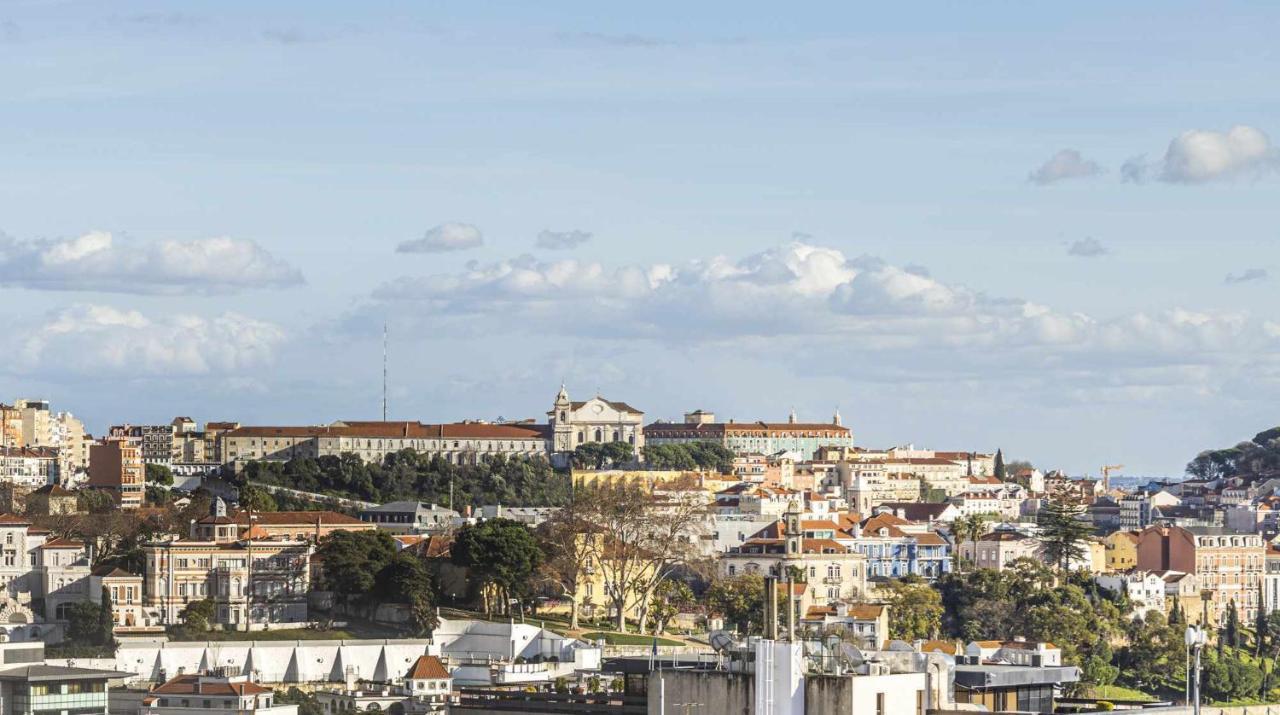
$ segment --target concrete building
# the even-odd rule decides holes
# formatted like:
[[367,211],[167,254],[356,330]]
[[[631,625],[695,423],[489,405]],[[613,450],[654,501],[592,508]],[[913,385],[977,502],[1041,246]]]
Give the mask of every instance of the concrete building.
[[[1210,619],[1217,623],[1233,600],[1244,623],[1252,623],[1260,606],[1267,548],[1259,534],[1233,532],[1217,527],[1151,526],[1139,533],[1137,549],[1137,568],[1146,571],[1179,571],[1195,575],[1200,586],[1209,596],[1206,606],[1210,611]],[[1194,620],[1197,614],[1188,612],[1188,620]]]
[[800,423],[793,410],[787,422],[716,422],[713,414],[699,411],[686,414],[683,422],[654,422],[644,427],[644,439],[651,444],[679,444],[700,441],[707,441],[721,445],[739,455],[755,454],[774,455],[785,453],[797,455],[800,460],[811,460],[824,448],[853,448],[853,436],[851,430],[841,424],[838,412],[829,423]]
[[1170,607],[1166,605],[1166,583],[1160,572],[1131,571],[1126,573],[1102,574],[1094,577],[1099,586],[1113,592],[1126,594],[1132,606],[1132,615],[1144,617],[1151,612],[1167,613]]
[[567,455],[583,444],[620,442],[630,444],[638,458],[642,457],[646,439],[643,423],[644,413],[624,402],[608,400],[598,395],[588,400],[580,402],[571,401],[563,384],[556,396],[551,410],[547,412],[549,429],[552,441],[552,452],[557,455]]
[[111,681],[129,676],[129,672],[51,665],[46,665],[42,644],[22,643],[3,643],[0,649],[5,664],[0,669],[0,715],[43,715],[53,713],[72,715],[107,715],[109,711],[108,692]]
[[453,522],[461,516],[458,512],[437,505],[414,501],[397,501],[362,510],[359,515],[361,521],[394,533],[438,533],[447,530]]
[[1035,537],[1015,531],[994,531],[979,537],[976,542],[967,540],[959,545],[961,557],[968,560],[978,568],[988,568],[998,570],[1006,569],[1012,561],[1022,558],[1039,559],[1042,551],[1040,541]]
[[88,485],[92,488],[107,490],[115,497],[122,508],[137,508],[143,505],[145,497],[145,469],[140,446],[127,439],[108,439],[92,446],[90,454],[90,464]]

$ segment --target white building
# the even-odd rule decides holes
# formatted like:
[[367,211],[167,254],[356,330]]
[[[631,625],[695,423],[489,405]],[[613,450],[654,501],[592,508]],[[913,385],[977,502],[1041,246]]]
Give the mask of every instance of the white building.
[[239,715],[297,715],[297,705],[274,705],[274,690],[250,681],[246,676],[223,677],[196,673],[179,675],[158,686],[144,697],[138,715],[198,715],[212,711],[233,712]]
[[1106,574],[1096,575],[1095,579],[1099,586],[1116,593],[1126,593],[1131,603],[1134,615],[1144,617],[1151,612],[1165,613],[1166,609],[1166,583],[1161,574],[1153,572],[1132,571],[1127,573]]
[[552,452],[558,455],[567,455],[583,444],[620,442],[630,444],[638,457],[644,448],[643,412],[623,402],[611,401],[598,395],[588,400],[580,402],[571,401],[566,388],[562,385],[551,410],[547,411],[549,427],[552,435]]

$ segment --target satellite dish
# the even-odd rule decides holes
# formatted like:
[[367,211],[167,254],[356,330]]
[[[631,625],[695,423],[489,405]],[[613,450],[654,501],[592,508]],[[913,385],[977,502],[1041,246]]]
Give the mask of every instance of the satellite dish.
[[729,633],[723,630],[719,630],[711,633],[709,637],[709,643],[715,652],[720,653],[731,649],[737,645],[736,639]]

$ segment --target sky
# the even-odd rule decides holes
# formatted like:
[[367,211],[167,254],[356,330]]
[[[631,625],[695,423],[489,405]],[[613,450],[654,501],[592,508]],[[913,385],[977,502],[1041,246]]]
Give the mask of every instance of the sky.
[[991,450],[1081,475],[1117,463],[1129,474],[1175,477],[1199,450],[1232,444],[1276,424],[1280,394],[1280,90],[1275,3],[764,3],[80,2],[0,1],[0,316],[0,399],[43,397],[100,431],[112,423],[166,421],[177,415],[254,424],[314,424],[380,415],[383,324],[389,329],[389,414],[394,420],[543,419],[562,381],[576,400],[599,393],[668,420],[699,407],[727,419],[829,421],[837,408],[861,445]]

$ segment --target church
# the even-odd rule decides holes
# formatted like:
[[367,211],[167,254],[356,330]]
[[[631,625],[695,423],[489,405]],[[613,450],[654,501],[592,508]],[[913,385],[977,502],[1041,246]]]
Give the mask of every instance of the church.
[[631,444],[638,458],[642,455],[644,445],[643,412],[623,402],[608,400],[598,395],[586,401],[571,401],[566,388],[562,385],[557,395],[552,409],[547,413],[552,440],[553,459],[558,458],[562,459],[582,444],[593,443],[625,442]]

